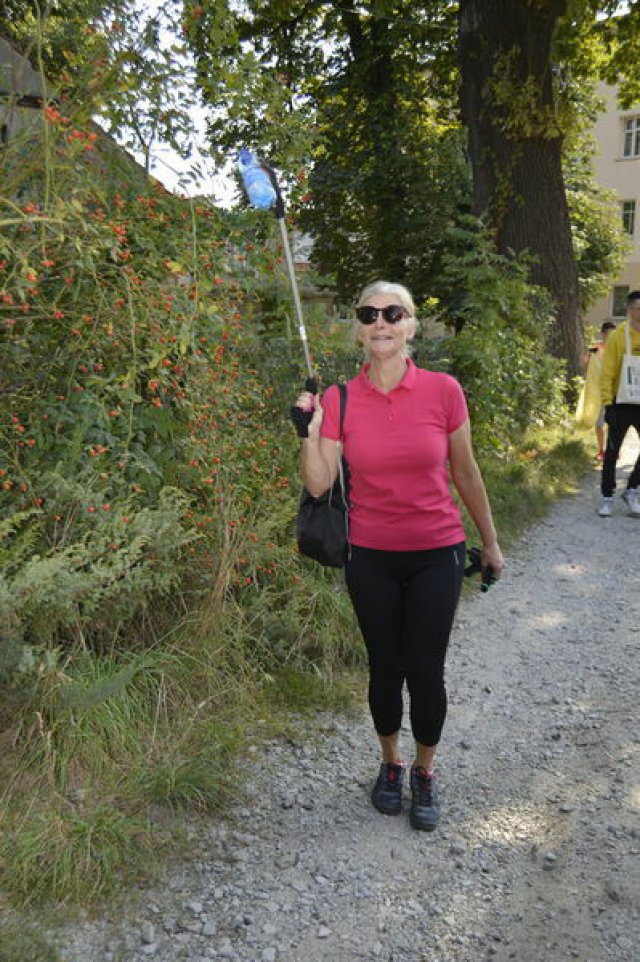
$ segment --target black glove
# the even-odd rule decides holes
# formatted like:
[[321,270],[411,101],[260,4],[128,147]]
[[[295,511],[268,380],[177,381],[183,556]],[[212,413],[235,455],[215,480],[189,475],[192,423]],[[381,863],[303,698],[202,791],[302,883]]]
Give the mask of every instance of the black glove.
[[606,424],[610,427],[615,427],[616,421],[616,407],[614,403],[612,403],[605,406],[604,419]]
[[290,409],[290,417],[296,429],[298,437],[303,438],[308,438],[308,426],[313,416],[314,410],[306,411],[297,406],[292,406]]
[[[306,411],[296,405],[290,408],[290,416],[299,438],[308,438],[308,428],[314,413],[314,409]],[[318,391],[317,381],[310,377],[305,384],[305,390],[315,395]]]

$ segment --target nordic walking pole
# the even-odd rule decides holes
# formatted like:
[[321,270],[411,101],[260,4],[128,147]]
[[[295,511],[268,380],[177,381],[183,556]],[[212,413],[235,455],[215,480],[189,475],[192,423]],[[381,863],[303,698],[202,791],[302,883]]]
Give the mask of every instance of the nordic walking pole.
[[308,375],[306,387],[313,394],[317,393],[317,385],[311,360],[306,330],[285,219],[285,205],[276,176],[272,169],[265,164],[258,161],[250,151],[243,149],[240,153],[238,166],[248,196],[253,206],[262,209],[273,209],[279,223],[286,264],[293,296],[297,319],[298,331],[303,348]]
[[[298,331],[303,347],[307,369],[309,376],[309,380],[315,381],[311,360],[306,329],[303,318],[302,309],[295,272],[284,215],[284,204],[283,207],[283,213],[279,215],[277,205],[276,208],[276,215],[279,222],[285,258],[290,279],[298,323]],[[277,192],[280,200],[279,188]]]

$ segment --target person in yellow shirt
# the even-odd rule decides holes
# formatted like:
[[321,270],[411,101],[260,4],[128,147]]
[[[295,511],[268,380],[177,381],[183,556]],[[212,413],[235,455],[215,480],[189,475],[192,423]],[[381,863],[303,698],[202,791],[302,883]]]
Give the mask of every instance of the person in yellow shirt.
[[[640,355],[640,290],[630,291],[627,300],[627,322],[621,324],[608,337],[603,358],[600,384],[602,401],[605,411],[605,421],[608,427],[608,436],[601,477],[602,504],[598,512],[601,517],[610,517],[613,512],[613,497],[616,485],[616,467],[620,449],[629,428],[634,427],[640,439],[640,403],[621,403],[617,401],[628,333],[631,352],[634,356]],[[627,481],[627,487],[622,496],[626,502],[631,515],[640,517],[640,497],[638,490],[640,483],[640,455]]]
[[601,325],[600,334],[600,340],[593,346],[589,348],[585,356],[585,379],[578,401],[575,417],[578,424],[584,427],[595,428],[596,441],[598,445],[597,457],[601,462],[604,458],[606,442],[606,428],[600,390],[602,363],[606,341],[611,331],[615,330],[616,324],[611,321],[606,321]]

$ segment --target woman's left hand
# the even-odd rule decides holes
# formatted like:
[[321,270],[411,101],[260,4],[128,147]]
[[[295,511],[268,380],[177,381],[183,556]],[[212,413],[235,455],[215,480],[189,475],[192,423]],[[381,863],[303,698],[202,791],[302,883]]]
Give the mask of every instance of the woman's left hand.
[[481,550],[481,570],[491,567],[495,580],[499,580],[505,564],[500,548],[497,542],[489,544],[483,544]]

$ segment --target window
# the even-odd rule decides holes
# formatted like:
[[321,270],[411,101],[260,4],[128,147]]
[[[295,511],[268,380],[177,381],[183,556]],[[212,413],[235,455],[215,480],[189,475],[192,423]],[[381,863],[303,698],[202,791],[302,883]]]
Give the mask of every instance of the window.
[[622,318],[626,316],[627,310],[627,297],[629,293],[629,286],[615,286],[613,290],[613,299],[612,316],[616,318]]
[[636,157],[640,156],[640,116],[636,116],[625,121],[624,134],[624,144],[623,157]]
[[633,235],[635,230],[635,219],[636,203],[634,199],[629,201],[623,201],[622,206],[622,216],[623,230],[628,234]]

